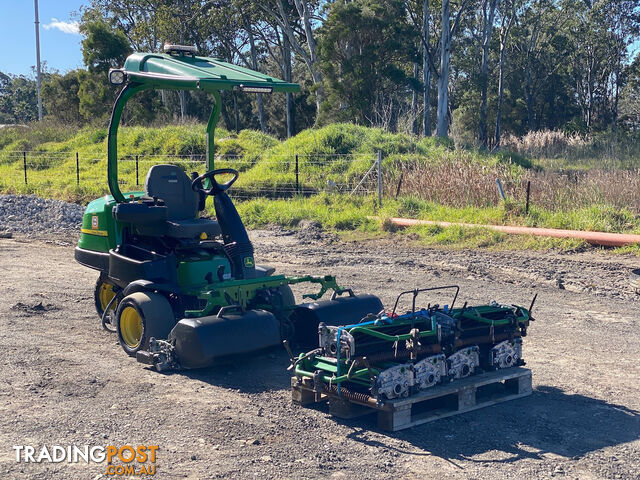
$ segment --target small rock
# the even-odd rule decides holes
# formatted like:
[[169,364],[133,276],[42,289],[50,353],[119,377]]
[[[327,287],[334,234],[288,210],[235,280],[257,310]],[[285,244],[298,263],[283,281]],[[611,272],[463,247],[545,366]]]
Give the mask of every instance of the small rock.
[[272,461],[272,457],[268,455],[267,455],[260,457],[260,460],[264,462],[270,462]]

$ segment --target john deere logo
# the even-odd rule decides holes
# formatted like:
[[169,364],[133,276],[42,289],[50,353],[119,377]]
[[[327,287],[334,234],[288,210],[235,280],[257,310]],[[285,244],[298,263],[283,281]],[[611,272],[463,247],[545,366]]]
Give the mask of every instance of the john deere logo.
[[254,261],[253,257],[245,257],[244,259],[244,263],[245,267],[249,268],[254,267]]

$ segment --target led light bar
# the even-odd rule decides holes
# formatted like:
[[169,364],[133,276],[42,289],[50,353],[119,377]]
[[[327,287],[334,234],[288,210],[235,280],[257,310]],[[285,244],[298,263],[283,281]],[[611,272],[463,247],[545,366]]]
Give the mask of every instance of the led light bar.
[[119,85],[123,84],[126,80],[126,72],[122,70],[118,69],[110,69],[108,74],[108,78],[109,82],[113,85]]
[[196,55],[197,51],[195,46],[186,45],[168,44],[164,44],[163,49],[164,53],[172,54],[176,53]]
[[241,84],[236,88],[239,90],[243,92],[250,93],[272,93],[273,91],[273,87],[271,86],[246,86]]

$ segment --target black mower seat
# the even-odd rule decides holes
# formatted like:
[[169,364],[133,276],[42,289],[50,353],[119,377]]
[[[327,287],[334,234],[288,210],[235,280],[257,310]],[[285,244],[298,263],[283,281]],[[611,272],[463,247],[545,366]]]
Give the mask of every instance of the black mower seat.
[[217,221],[198,218],[199,194],[191,189],[191,181],[185,172],[180,167],[173,165],[155,165],[149,170],[145,182],[145,189],[148,196],[163,200],[168,212],[163,235],[170,237],[183,239],[198,238],[203,232],[209,237],[221,234],[219,225]]

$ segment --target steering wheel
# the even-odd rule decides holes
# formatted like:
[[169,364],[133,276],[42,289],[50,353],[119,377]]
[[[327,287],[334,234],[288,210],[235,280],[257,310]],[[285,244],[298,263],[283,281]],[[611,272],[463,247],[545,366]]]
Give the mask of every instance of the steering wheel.
[[[223,192],[229,189],[239,176],[239,172],[237,170],[229,168],[223,168],[207,172],[194,179],[192,182],[192,188],[194,191],[203,193],[206,195],[215,195]],[[233,178],[222,184],[217,182],[214,177],[220,174],[232,174]],[[211,187],[207,189],[203,188],[202,181],[207,179],[210,181]]]

